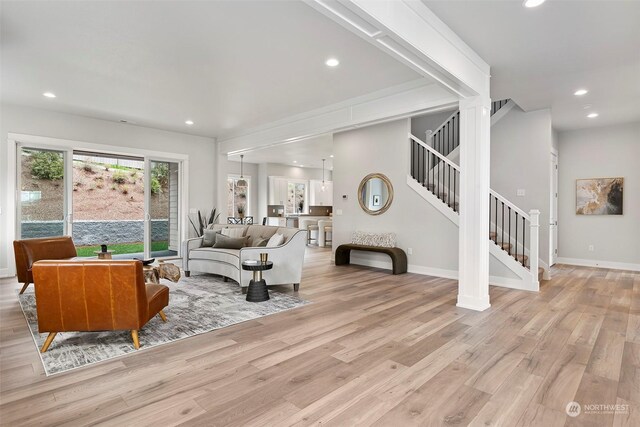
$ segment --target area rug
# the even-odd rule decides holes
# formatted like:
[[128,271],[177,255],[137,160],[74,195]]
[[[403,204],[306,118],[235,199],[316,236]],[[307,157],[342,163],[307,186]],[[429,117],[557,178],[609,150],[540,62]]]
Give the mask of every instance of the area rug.
[[[238,285],[233,282],[223,282],[219,277],[211,275],[193,275],[189,278],[184,277],[177,283],[162,280],[170,289],[170,297],[169,306],[163,309],[169,321],[165,323],[157,316],[151,319],[139,333],[140,350],[135,350],[131,338],[130,331],[84,332],[70,332],[58,333],[47,352],[40,354],[46,375],[56,374],[91,364],[142,351],[157,346],[232,325],[299,307],[310,303],[297,297],[280,293],[270,289],[270,300],[257,303],[247,302]],[[38,332],[37,316],[35,302],[35,296],[32,285],[30,290],[19,296],[19,301],[39,352],[48,334]]]

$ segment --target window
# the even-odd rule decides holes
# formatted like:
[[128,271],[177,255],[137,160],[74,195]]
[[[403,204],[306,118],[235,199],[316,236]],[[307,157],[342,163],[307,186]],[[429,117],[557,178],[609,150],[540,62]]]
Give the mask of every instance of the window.
[[243,217],[249,215],[249,199],[250,177],[245,176],[244,179],[247,183],[246,187],[237,186],[241,176],[231,175],[228,178],[228,189],[227,212],[227,217]]
[[298,182],[288,182],[287,193],[287,198],[286,213],[302,213],[306,212],[307,205],[306,196],[306,184]]

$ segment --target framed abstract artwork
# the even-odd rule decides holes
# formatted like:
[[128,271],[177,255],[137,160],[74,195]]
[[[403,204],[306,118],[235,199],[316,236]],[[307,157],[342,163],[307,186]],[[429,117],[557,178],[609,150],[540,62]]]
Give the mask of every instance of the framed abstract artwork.
[[576,215],[623,215],[623,196],[624,178],[620,177],[618,178],[602,178],[580,179],[576,179]]

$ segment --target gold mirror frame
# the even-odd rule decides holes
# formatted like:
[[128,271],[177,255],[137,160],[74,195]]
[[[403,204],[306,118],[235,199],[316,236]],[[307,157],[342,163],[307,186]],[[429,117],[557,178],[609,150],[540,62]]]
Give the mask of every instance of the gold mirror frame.
[[[388,210],[393,200],[394,194],[393,186],[391,182],[387,176],[383,174],[379,173],[371,173],[363,178],[358,188],[357,197],[358,197],[358,201],[362,210],[371,215],[380,215]],[[387,188],[389,197],[383,206],[378,210],[374,211],[369,209],[364,203],[361,196],[363,189],[367,182],[373,178],[377,178],[382,180],[385,184]]]

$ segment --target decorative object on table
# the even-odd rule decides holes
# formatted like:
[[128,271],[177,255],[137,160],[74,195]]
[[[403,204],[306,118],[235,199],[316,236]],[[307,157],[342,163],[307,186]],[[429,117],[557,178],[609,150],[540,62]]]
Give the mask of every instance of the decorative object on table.
[[104,250],[106,251],[101,250],[99,251],[94,251],[94,254],[96,254],[98,259],[101,260],[111,260],[113,251],[111,250]]
[[101,252],[102,252],[106,253],[107,251],[107,246],[106,244],[102,244],[101,247]]
[[77,257],[77,253],[75,245],[71,237],[67,236],[53,237],[18,240],[13,241],[17,280],[24,285],[18,294],[22,294],[33,281],[32,270],[32,265],[37,261],[46,259],[51,260],[65,260]]
[[379,233],[359,231],[355,231],[352,235],[352,244],[358,244],[368,246],[393,247],[397,246],[396,245],[396,237],[395,233]]
[[358,189],[358,201],[362,209],[367,213],[371,215],[378,215],[383,213],[388,210],[393,200],[394,192],[392,184],[388,177],[380,173],[373,173],[364,177],[361,182]]
[[[87,332],[123,330],[130,334],[135,350],[140,347],[138,333],[150,319],[158,314],[165,323],[166,318],[162,310],[169,304],[169,288],[162,285],[146,285],[142,280],[142,265],[136,261],[104,262],[101,266],[93,261],[61,261],[43,260],[33,264],[38,330],[41,334],[45,332],[49,333],[41,348],[41,352],[45,353],[58,333],[65,332]],[[80,289],[85,292],[73,292]]]
[[268,253],[260,253],[260,262],[265,263],[268,261]]
[[188,218],[192,226],[197,237],[202,237],[205,229],[210,228],[211,225],[215,224],[218,220],[220,213],[216,213],[217,209],[213,208],[209,216],[202,217],[200,210],[197,211],[197,216],[198,224],[196,225],[193,220],[189,217]]
[[251,302],[263,302],[269,300],[270,298],[266,282],[262,276],[262,271],[273,269],[273,262],[268,261],[264,262],[257,262],[257,260],[248,260],[242,263],[242,269],[254,272],[253,273],[253,279],[250,281],[246,297],[246,301]]
[[620,177],[618,178],[603,178],[581,179],[576,180],[576,215],[623,215],[623,196],[624,178]]
[[242,219],[244,218],[245,214],[245,206],[241,204],[239,204],[236,208],[236,210],[241,221],[239,222],[242,223]]
[[[195,273],[189,278],[182,278],[180,284],[165,282],[170,290],[171,304],[163,310],[170,320],[167,324],[157,318],[151,319],[139,333],[139,338],[145,349],[165,344],[243,322],[299,307],[309,303],[300,298],[271,290],[270,300],[259,304],[247,302],[239,287],[231,286],[215,276]],[[130,354],[136,354],[128,331],[107,331],[94,333],[78,332],[62,332],[58,334],[54,343],[41,357],[46,375],[51,375]],[[47,335],[38,333],[35,296],[31,289],[18,298],[37,347],[41,347]],[[144,361],[147,354],[134,355]],[[34,346],[34,353],[38,349]]]

